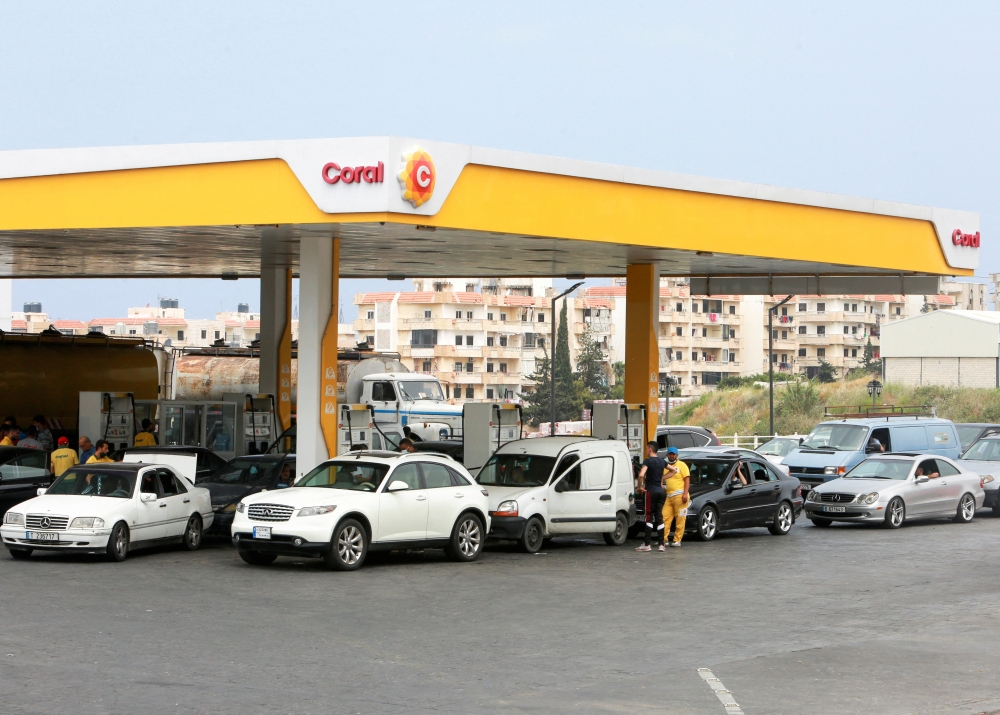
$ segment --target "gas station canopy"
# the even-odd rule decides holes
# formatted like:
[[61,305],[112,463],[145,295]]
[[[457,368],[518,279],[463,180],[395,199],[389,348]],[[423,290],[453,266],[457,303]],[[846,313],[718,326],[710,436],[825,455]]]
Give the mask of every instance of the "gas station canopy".
[[308,236],[340,238],[340,277],[523,276],[624,276],[629,264],[655,264],[660,275],[691,276],[693,293],[798,293],[933,292],[940,275],[971,275],[978,264],[979,216],[971,213],[397,137],[12,151],[0,152],[0,277],[255,277],[266,268],[288,268],[299,274],[300,240]]

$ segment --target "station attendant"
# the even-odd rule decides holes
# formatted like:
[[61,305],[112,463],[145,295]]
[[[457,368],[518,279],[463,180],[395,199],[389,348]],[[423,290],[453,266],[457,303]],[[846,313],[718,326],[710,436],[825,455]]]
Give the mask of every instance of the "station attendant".
[[50,460],[53,475],[57,477],[62,475],[67,469],[78,464],[79,462],[76,451],[69,447],[69,441],[67,437],[61,436],[58,440],[58,448],[51,455]]
[[17,437],[18,427],[7,425],[0,429],[0,434],[4,435],[0,441],[0,446],[16,446],[17,442]]
[[672,521],[674,525],[674,536],[670,547],[680,547],[684,532],[686,521],[686,511],[689,503],[690,473],[689,467],[679,459],[678,448],[670,447],[667,452],[667,463],[664,473],[663,481],[666,497],[663,508],[664,535],[669,533]]
[[666,551],[663,543],[664,537],[663,511],[665,496],[662,480],[666,462],[661,458],[657,456],[657,442],[651,441],[646,446],[647,458],[643,463],[638,476],[638,493],[644,497],[645,531],[644,544],[636,548],[636,551],[645,552],[651,551],[650,541],[655,537],[659,551]]
[[102,439],[97,441],[94,454],[87,460],[86,464],[95,463],[109,463],[114,461],[108,455],[110,448],[109,443],[105,440]]
[[143,429],[135,435],[134,446],[136,447],[157,446],[157,441],[152,429],[152,422],[148,419],[143,419],[141,424]]

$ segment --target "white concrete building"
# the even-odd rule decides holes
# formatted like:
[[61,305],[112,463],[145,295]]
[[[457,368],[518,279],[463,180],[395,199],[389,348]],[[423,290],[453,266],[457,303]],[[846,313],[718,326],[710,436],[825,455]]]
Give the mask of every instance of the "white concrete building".
[[1000,387],[1000,313],[994,311],[940,310],[926,313],[883,325],[881,339],[884,379],[888,382],[917,386],[928,385],[993,388]]

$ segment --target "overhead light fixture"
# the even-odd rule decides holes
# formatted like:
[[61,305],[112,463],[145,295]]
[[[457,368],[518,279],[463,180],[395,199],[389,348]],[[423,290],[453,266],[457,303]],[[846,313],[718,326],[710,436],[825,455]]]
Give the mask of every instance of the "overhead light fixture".
[[572,273],[566,275],[566,280],[585,280],[585,274]]
[[221,273],[221,279],[225,281],[229,280],[234,281],[238,280],[238,274],[233,272],[228,273]]
[[398,273],[389,273],[387,276],[387,280],[394,281],[400,281],[405,280],[405,275]]
[[422,225],[417,225],[415,226],[416,230],[429,231],[435,231],[438,229],[434,226]]

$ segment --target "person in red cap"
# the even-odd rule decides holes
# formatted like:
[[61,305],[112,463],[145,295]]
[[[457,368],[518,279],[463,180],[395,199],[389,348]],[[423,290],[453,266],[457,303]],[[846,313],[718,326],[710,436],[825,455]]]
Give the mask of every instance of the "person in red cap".
[[59,477],[69,468],[79,463],[77,453],[69,447],[69,441],[67,437],[63,436],[58,438],[58,448],[51,455],[50,461],[51,465],[51,471],[55,477]]

